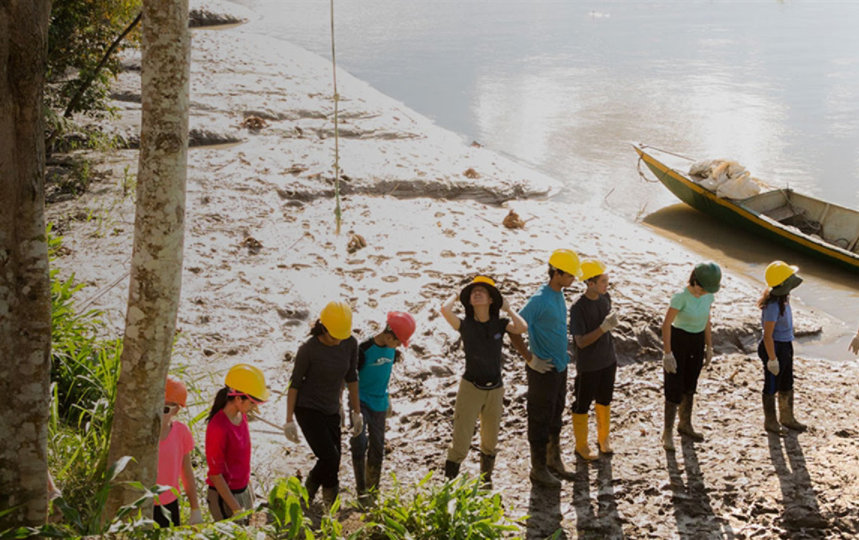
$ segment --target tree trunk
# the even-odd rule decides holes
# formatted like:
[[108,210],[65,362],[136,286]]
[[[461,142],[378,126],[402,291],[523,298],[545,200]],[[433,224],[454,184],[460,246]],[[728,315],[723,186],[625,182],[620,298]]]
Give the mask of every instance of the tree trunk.
[[0,531],[17,526],[39,526],[45,522],[47,510],[47,433],[49,414],[51,319],[50,288],[44,210],[44,184],[45,162],[42,102],[46,58],[50,0],[3,0],[0,4],[0,368],[0,390],[4,403],[0,410],[0,510],[12,509],[11,513],[0,515]]
[[[124,341],[109,455],[111,464],[124,455],[136,458],[118,479],[140,481],[146,486],[155,485],[161,412],[164,402],[164,387],[172,350],[180,292],[184,234],[185,193],[188,135],[190,36],[188,28],[188,0],[144,0],[142,34],[142,117],[134,240]],[[104,518],[111,518],[120,506],[133,501],[140,495],[135,489],[119,484],[111,491]]]

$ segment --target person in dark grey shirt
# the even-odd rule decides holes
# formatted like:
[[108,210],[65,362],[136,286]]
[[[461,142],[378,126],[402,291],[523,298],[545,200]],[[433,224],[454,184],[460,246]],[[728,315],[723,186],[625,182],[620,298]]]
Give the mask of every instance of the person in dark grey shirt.
[[296,355],[287,396],[287,409],[284,433],[289,440],[298,444],[298,435],[293,415],[318,461],[305,479],[310,501],[322,485],[324,502],[332,504],[339,490],[338,474],[341,454],[341,431],[340,400],[344,383],[348,387],[352,425],[352,435],[356,436],[363,430],[363,418],[360,411],[357,368],[358,346],[356,339],[351,336],[351,309],[344,302],[331,302],[323,310],[311,331],[311,337],[300,346]]
[[[505,333],[521,334],[527,330],[527,324],[521,316],[512,309],[496,287],[493,280],[484,276],[478,276],[457,295],[452,295],[442,306],[440,312],[453,329],[460,331],[465,355],[465,372],[460,382],[455,404],[453,436],[445,464],[445,476],[450,479],[457,476],[461,463],[467,455],[477,422],[480,418],[480,439],[481,469],[484,485],[491,489],[491,474],[493,470],[503,405],[502,348]],[[453,307],[458,299],[462,304],[466,315],[462,320],[453,313]],[[504,311],[508,318],[499,317],[500,311]]]
[[604,454],[612,453],[609,441],[610,411],[617,365],[617,361],[611,332],[619,323],[617,316],[612,310],[611,298],[607,291],[609,279],[605,266],[601,262],[592,259],[582,261],[582,279],[588,288],[570,308],[570,331],[574,341],[573,349],[577,373],[574,386],[573,421],[577,453],[586,460],[595,459],[588,448],[588,414],[591,403],[596,400],[595,409],[597,424],[599,451]]

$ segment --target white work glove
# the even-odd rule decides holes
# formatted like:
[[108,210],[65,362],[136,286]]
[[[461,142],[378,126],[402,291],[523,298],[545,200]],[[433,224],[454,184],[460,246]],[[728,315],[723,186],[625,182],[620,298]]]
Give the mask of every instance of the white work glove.
[[665,371],[669,373],[673,374],[677,372],[677,363],[672,351],[663,354],[663,366]]
[[362,413],[354,411],[351,412],[352,430],[352,438],[359,436],[363,430],[364,423]]
[[711,345],[706,345],[705,348],[704,366],[708,366],[711,361],[713,356],[713,349]]
[[780,370],[779,363],[777,359],[771,359],[766,363],[767,370],[771,372],[774,376],[778,375]]
[[198,507],[197,509],[192,509],[190,513],[189,521],[189,525],[195,525],[203,523],[202,512]]
[[294,421],[288,422],[283,426],[283,431],[286,438],[291,442],[298,444],[299,440],[297,427]]
[[610,332],[618,326],[620,321],[618,319],[616,312],[611,311],[605,318],[599,327],[604,333]]
[[859,355],[859,333],[857,333],[854,337],[848,348],[852,351],[853,354]]
[[532,354],[531,358],[526,364],[533,370],[541,374],[544,374],[553,369],[553,364],[549,360],[545,360],[540,358],[533,354]]

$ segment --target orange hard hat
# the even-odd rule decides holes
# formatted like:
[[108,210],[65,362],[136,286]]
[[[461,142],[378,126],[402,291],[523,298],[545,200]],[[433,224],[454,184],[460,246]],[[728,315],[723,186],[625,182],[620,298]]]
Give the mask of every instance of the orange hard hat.
[[184,407],[186,406],[187,396],[187,390],[185,384],[175,377],[168,375],[166,380],[165,391],[165,403],[176,403]]

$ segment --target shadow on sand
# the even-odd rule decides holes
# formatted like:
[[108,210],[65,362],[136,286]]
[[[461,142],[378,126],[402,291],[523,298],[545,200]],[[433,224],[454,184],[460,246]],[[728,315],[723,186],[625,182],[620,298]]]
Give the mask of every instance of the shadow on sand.
[[[575,479],[573,483],[573,505],[576,515],[576,526],[578,538],[623,538],[623,532],[614,493],[611,455],[601,454],[599,459],[589,464],[577,458]],[[590,488],[590,469],[596,469],[596,508],[592,502]]]
[[666,464],[669,475],[675,519],[679,538],[684,539],[721,538],[735,538],[736,536],[729,524],[715,515],[710,500],[693,442],[688,437],[681,437],[681,449],[683,456],[683,467],[686,477],[685,484],[676,459],[676,452],[666,451]]
[[779,480],[782,493],[783,514],[782,519],[784,527],[792,533],[808,538],[825,537],[824,529],[828,526],[827,520],[821,515],[816,494],[811,484],[811,480],[806,465],[803,451],[796,432],[790,431],[783,438],[768,432],[768,443],[771,460]]
[[560,507],[561,488],[552,488],[541,486],[532,482],[531,487],[526,534],[526,539],[533,540],[549,538],[558,539],[567,539],[568,537],[561,527],[561,522],[563,518]]

